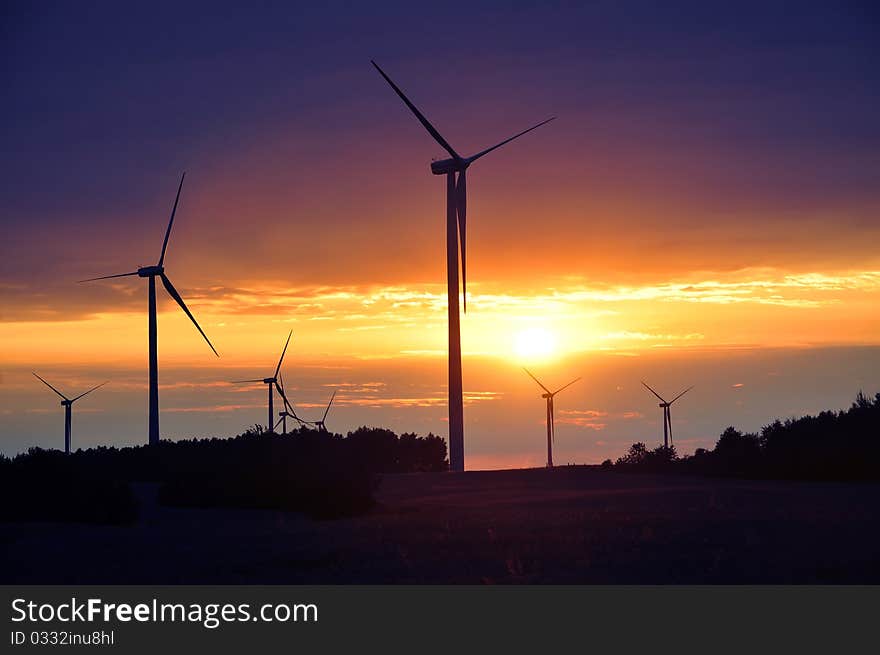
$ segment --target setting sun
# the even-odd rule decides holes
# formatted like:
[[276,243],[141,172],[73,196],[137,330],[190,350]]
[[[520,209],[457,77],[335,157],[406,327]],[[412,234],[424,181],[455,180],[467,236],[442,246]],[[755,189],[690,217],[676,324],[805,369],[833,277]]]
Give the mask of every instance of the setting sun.
[[546,359],[554,354],[556,350],[557,342],[555,335],[547,329],[536,327],[521,330],[515,337],[515,351],[518,359],[529,360]]

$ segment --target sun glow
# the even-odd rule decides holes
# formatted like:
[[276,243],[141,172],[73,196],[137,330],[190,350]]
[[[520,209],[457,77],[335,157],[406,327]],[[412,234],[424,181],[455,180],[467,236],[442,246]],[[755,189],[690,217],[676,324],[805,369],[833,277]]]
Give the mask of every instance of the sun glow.
[[537,327],[530,327],[522,330],[516,334],[515,339],[514,347],[516,354],[519,359],[528,361],[543,360],[552,357],[555,353],[557,345],[557,340],[554,334],[545,328]]

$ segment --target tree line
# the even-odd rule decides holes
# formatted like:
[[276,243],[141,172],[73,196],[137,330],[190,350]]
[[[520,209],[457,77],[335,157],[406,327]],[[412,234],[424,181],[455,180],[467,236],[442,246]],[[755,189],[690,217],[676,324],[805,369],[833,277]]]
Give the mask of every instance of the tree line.
[[633,444],[625,455],[613,462],[609,459],[602,463],[604,468],[628,471],[675,472],[734,477],[817,480],[880,480],[880,392],[871,399],[860,391],[849,409],[838,411],[823,411],[818,414],[775,421],[765,426],[757,433],[745,433],[732,426],[722,432],[713,449],[698,448],[692,456],[678,456],[674,447],[649,449],[641,442]]
[[132,483],[158,483],[159,503],[170,506],[267,508],[302,512],[314,518],[333,518],[364,513],[374,504],[374,493],[382,473],[445,471],[448,465],[445,439],[432,434],[422,437],[410,432],[399,435],[388,429],[361,427],[345,436],[303,428],[282,436],[256,426],[235,437],[162,441],[158,444],[119,448],[102,446],[66,455],[60,451],[35,448],[11,458],[0,457],[0,520],[76,521],[113,524],[135,521],[139,512]]

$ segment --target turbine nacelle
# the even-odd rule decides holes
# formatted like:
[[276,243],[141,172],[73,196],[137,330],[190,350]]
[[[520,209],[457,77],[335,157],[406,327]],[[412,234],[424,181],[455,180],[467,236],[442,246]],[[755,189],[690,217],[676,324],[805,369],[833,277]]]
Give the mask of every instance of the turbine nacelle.
[[154,265],[156,266],[152,266],[140,267],[137,271],[137,276],[144,278],[150,277],[161,276],[164,272],[164,266]]
[[466,160],[451,158],[433,161],[430,164],[431,172],[435,175],[445,175],[451,173],[464,171],[470,164],[470,162]]
[[263,383],[268,384],[276,384],[278,380],[274,377],[268,377],[270,378],[265,378],[263,379]]

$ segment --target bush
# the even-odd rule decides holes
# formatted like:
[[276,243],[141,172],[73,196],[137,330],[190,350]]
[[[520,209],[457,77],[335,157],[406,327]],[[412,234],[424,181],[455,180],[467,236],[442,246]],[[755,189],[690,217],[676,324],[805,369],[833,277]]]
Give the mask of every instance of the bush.
[[199,459],[185,458],[172,467],[160,489],[159,503],[175,506],[257,508],[300,511],[314,518],[337,518],[365,513],[373,506],[377,479],[364,461],[350,456],[340,442],[329,439],[317,442],[312,439],[315,435],[296,436],[267,434],[259,437],[214,443],[210,449],[201,447]]
[[80,522],[100,524],[122,524],[134,521],[138,514],[138,505],[128,482],[88,466],[81,454],[65,455],[59,451],[50,451],[34,448],[10,460],[4,458],[0,467],[0,492],[4,501],[0,504],[0,521],[47,521]]

